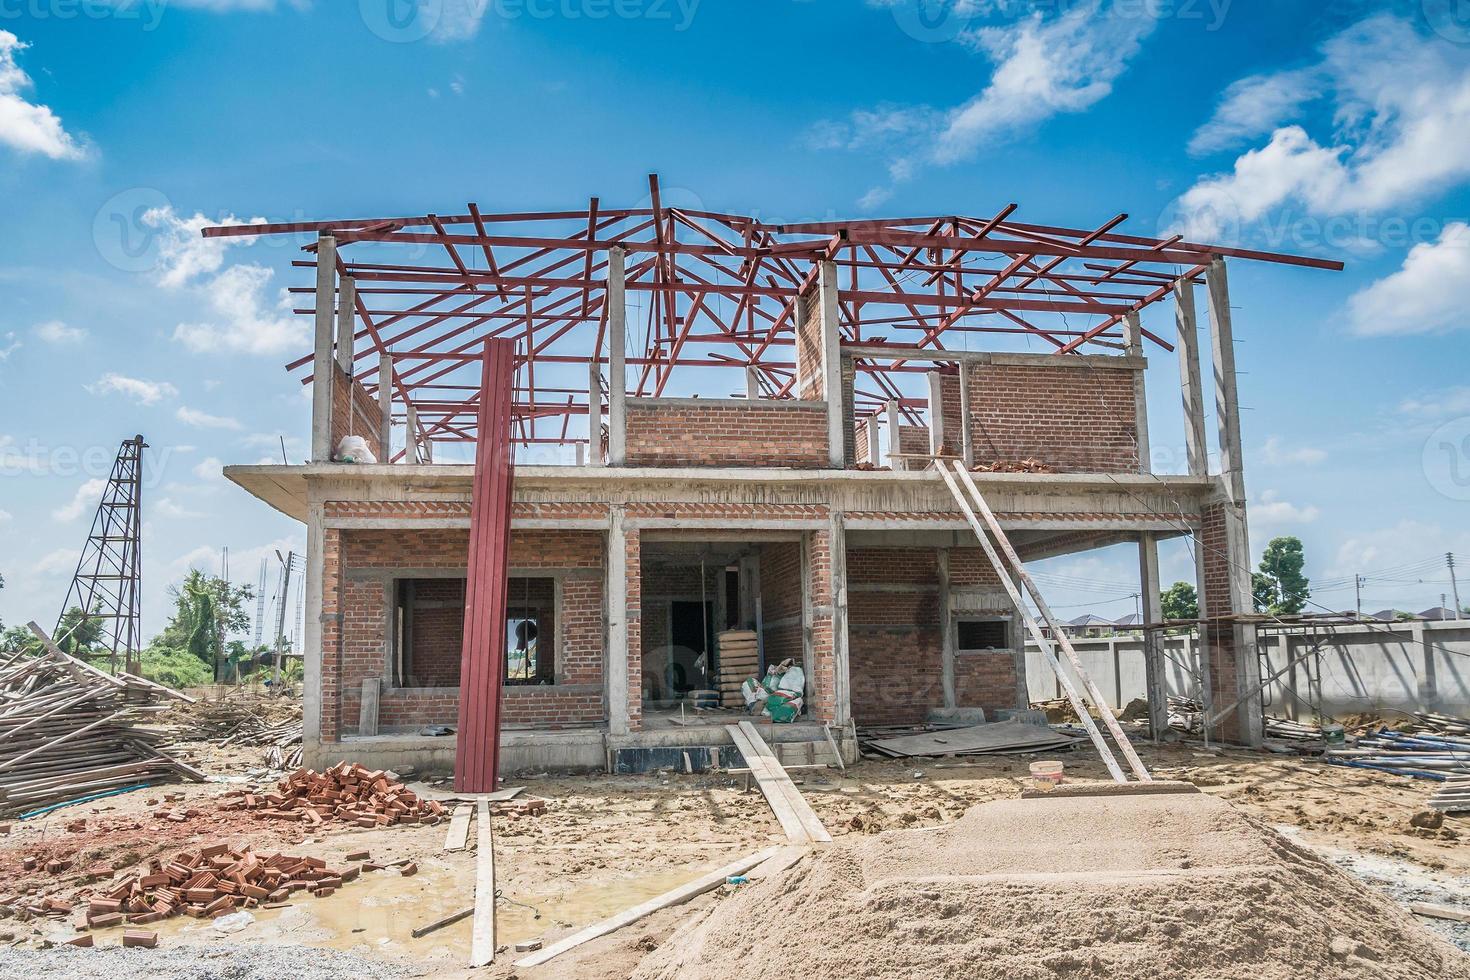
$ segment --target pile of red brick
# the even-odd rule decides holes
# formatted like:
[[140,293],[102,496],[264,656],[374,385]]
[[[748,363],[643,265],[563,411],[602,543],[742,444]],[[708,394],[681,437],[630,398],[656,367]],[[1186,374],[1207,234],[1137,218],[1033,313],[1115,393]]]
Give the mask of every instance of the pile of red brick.
[[264,818],[304,821],[312,826],[333,818],[366,827],[439,822],[445,809],[436,801],[423,799],[381,770],[369,770],[361,766],[343,762],[319,773],[309,769],[300,769],[279,782],[276,791],[265,793],[238,792],[228,796],[222,806],[227,809],[247,809]]
[[[277,854],[262,858],[248,848],[239,851],[219,842],[196,851],[180,853],[166,863],[154,858],[146,874],[131,874],[110,889],[87,901],[86,920],[89,928],[103,928],[123,924],[146,924],[184,913],[197,918],[215,918],[243,908],[284,901],[293,892],[307,890],[322,898],[376,865],[366,863],[333,870],[320,858]],[[405,875],[417,870],[410,864],[400,869]]]

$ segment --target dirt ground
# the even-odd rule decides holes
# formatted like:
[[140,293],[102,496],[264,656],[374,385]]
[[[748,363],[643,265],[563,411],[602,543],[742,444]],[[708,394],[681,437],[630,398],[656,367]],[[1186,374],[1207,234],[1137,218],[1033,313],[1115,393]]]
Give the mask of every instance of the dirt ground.
[[[394,868],[371,872],[326,899],[293,896],[290,908],[256,911],[255,920],[234,934],[183,916],[157,925],[162,947],[266,943],[328,948],[398,964],[407,976],[467,976],[468,919],[416,940],[410,930],[473,905],[474,853],[444,851],[445,825],[368,830],[327,826],[308,836],[297,826],[214,809],[211,798],[258,779],[262,750],[199,745],[194,756],[235,782],[159,787],[64,810],[16,825],[0,842],[0,903],[15,910],[0,920],[0,965],[4,946],[41,947],[75,934],[71,921],[24,920],[20,909],[46,895],[77,900],[147,858],[221,840],[339,860],[352,851],[368,850],[376,864],[414,858],[419,874],[405,878]],[[720,902],[720,891],[663,912],[532,970],[514,968],[514,944],[538,939],[547,942],[654,896],[739,857],[785,841],[759,790],[743,791],[743,776],[669,774],[639,776],[525,774],[507,782],[549,802],[544,815],[495,819],[498,939],[508,950],[479,978],[624,978],[645,954]],[[1140,754],[1158,777],[1187,780],[1283,831],[1402,900],[1460,902],[1470,893],[1470,854],[1461,841],[1470,821],[1450,816],[1437,831],[1411,825],[1433,788],[1426,782],[1321,764],[1308,758],[1183,745],[1140,746]],[[867,761],[848,769],[793,773],[809,803],[834,837],[952,822],[974,803],[1014,797],[1029,785],[1026,756],[976,760]],[[1102,764],[1080,752],[1064,755],[1068,780],[1107,780]],[[73,860],[72,867],[58,875],[22,870],[25,857]],[[99,947],[118,945],[120,930],[102,930],[95,939]],[[1441,926],[1442,933],[1470,948],[1464,927]],[[181,822],[156,816],[162,807],[188,814]]]

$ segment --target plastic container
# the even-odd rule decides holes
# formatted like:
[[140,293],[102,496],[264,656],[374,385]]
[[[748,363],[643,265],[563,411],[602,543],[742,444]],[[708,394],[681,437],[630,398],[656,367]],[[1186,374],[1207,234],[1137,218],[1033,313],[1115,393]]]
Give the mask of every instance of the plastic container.
[[1345,744],[1345,732],[1343,724],[1331,723],[1322,726],[1323,740],[1327,748],[1342,748]]
[[1056,760],[1044,760],[1031,763],[1029,767],[1030,774],[1038,788],[1047,789],[1060,785],[1063,781],[1064,763]]

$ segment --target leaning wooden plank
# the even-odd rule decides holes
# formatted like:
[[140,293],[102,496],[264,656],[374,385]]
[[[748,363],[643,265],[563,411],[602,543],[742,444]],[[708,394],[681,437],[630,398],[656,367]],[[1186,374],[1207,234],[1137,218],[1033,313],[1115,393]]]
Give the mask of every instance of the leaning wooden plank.
[[126,686],[130,684],[146,687],[187,703],[196,703],[196,699],[166,686],[136,675],[126,674],[121,677],[110,675],[77,658],[72,657],[60,649],[40,626],[33,621],[27,624],[32,632],[41,640],[49,655],[58,660],[76,676],[77,671],[84,672],[115,686]]
[[447,851],[455,851],[464,850],[468,845],[468,838],[473,810],[472,804],[460,804],[453,809],[443,848]]
[[744,732],[738,726],[726,726],[727,731],[735,743],[788,839],[795,843],[810,843],[812,839],[779,783],[775,771],[769,764],[769,760],[761,756]]
[[811,851],[809,847],[802,845],[787,845],[779,849],[776,854],[751,870],[747,874],[750,879],[758,880],[777,875],[792,867]]
[[783,847],[772,847],[734,862],[688,883],[588,927],[546,948],[514,962],[514,966],[526,968],[538,966],[569,950],[629,925],[659,910],[681,904],[724,884],[728,878],[743,874],[781,853]]
[[472,947],[469,965],[473,968],[493,963],[496,949],[495,934],[495,915],[496,895],[492,825],[489,802],[481,799],[477,805],[477,847],[475,905],[472,927]]
[[1425,903],[1413,903],[1409,906],[1411,912],[1418,915],[1457,922],[1470,922],[1470,911]]
[[[771,779],[775,789],[785,800],[804,831],[804,839],[793,839],[794,843],[808,842],[830,842],[831,838],[810,806],[792,781],[781,763],[753,725],[747,721],[741,721],[738,727],[763,763],[763,767]],[[754,772],[758,782],[761,778],[759,772]]]

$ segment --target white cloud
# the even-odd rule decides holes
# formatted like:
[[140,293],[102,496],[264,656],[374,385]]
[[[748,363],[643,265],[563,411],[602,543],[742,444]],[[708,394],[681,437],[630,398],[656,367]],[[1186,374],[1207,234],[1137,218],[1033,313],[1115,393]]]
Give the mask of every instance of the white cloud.
[[[1419,33],[1410,22],[1380,13],[1336,35],[1323,45],[1319,62],[1306,68],[1249,78],[1232,86],[1215,118],[1195,135],[1193,146],[1219,147],[1275,125],[1267,142],[1239,156],[1229,172],[1204,177],[1175,203],[1180,214],[1171,227],[1191,238],[1220,238],[1284,205],[1293,204],[1318,218],[1362,212],[1371,214],[1407,205],[1470,175],[1470,57],[1465,49]],[[1332,99],[1331,131],[1314,137],[1301,120],[1285,125],[1319,93]]]
[[178,395],[178,388],[167,382],[157,382],[127,377],[114,373],[106,373],[97,382],[83,386],[89,393],[100,396],[114,393],[125,395],[141,405],[150,405],[155,404],[165,398],[171,398]]
[[88,331],[82,328],[72,327],[59,320],[52,320],[37,325],[33,328],[33,332],[38,338],[47,343],[59,346],[79,343],[88,336]]
[[1266,464],[1277,466],[1297,466],[1316,465],[1326,460],[1328,455],[1324,450],[1312,447],[1287,447],[1277,435],[1268,437],[1263,447],[1262,454]]
[[468,40],[477,35],[489,5],[488,0],[439,0],[438,4],[437,19],[429,35],[430,39],[441,43]]
[[1354,574],[1398,566],[1451,552],[1457,555],[1470,553],[1470,532],[1405,518],[1390,527],[1362,530],[1341,544],[1325,577],[1334,579],[1351,578]]
[[185,519],[200,518],[205,516],[202,512],[192,511],[171,498],[164,497],[158,500],[152,506],[155,515],[170,519]]
[[1301,506],[1280,499],[1278,491],[1266,490],[1249,506],[1249,517],[1253,524],[1274,526],[1279,525],[1300,525],[1314,522],[1320,515],[1319,509],[1312,505]]
[[56,575],[64,572],[69,575],[75,570],[76,564],[80,557],[80,549],[59,548],[47,553],[30,565],[31,571],[38,576],[47,576]]
[[221,460],[215,457],[207,457],[193,468],[193,472],[197,477],[209,481],[220,480],[222,476],[223,464]]
[[872,188],[859,199],[857,203],[859,208],[864,211],[870,211],[882,206],[893,196],[892,189],[880,186]]
[[60,118],[47,106],[28,102],[19,94],[33,85],[32,80],[18,65],[16,55],[29,47],[10,31],[0,30],[0,142],[8,145],[23,154],[38,153],[51,159],[64,160],[81,159],[85,154],[83,145],[65,129]]
[[77,489],[71,501],[53,510],[52,515],[55,520],[63,522],[74,521],[84,513],[94,510],[107,484],[107,480],[95,478],[86,481]]
[[180,406],[174,416],[181,422],[187,425],[198,428],[239,430],[243,428],[242,424],[237,420],[231,417],[214,415],[184,406]]
[[0,363],[8,360],[11,355],[23,345],[17,338],[14,331],[8,331],[0,337]]
[[1431,392],[1403,400],[1397,408],[1400,413],[1418,418],[1431,420],[1461,415],[1470,414],[1470,387],[1461,386]]
[[289,294],[281,289],[273,306],[267,298],[266,290],[274,275],[274,271],[261,265],[245,264],[229,267],[201,289],[203,297],[216,315],[212,321],[177,324],[173,337],[195,353],[213,353],[278,354],[304,347],[308,340],[308,325],[289,313]]
[[219,271],[223,265],[226,252],[232,247],[250,244],[254,239],[238,237],[204,238],[201,231],[208,226],[239,226],[265,223],[266,219],[258,216],[244,221],[231,214],[213,220],[198,212],[188,217],[181,216],[170,207],[156,207],[144,213],[140,222],[158,233],[159,259],[156,278],[159,285],[169,288],[182,288]]
[[1470,227],[1461,221],[1447,225],[1437,242],[1416,244],[1408,253],[1400,270],[1371,284],[1353,295],[1349,301],[1350,328],[1357,334],[1367,336],[1401,335],[1435,333],[1470,327]]
[[[808,135],[808,144],[821,149],[859,149],[875,146],[893,146],[899,155],[889,166],[889,177],[898,183],[912,178],[923,165],[952,165],[972,158],[982,149],[1018,137],[1055,116],[1084,111],[1110,95],[1115,84],[1157,25],[1155,5],[1095,1],[1064,6],[1066,12],[1050,17],[1037,13],[1003,25],[985,26],[957,33],[956,42],[987,57],[994,67],[986,86],[962,105],[948,108],[884,105],[851,113],[847,120],[818,123]],[[993,12],[991,5],[963,0],[948,14],[967,17]],[[881,0],[879,7],[911,0]],[[926,148],[915,153],[907,149],[916,145]]]
[[1246,77],[1228,87],[1212,119],[1195,133],[1189,145],[1189,152],[1198,155],[1234,147],[1247,140],[1270,133],[1279,125],[1293,118],[1302,107],[1320,95],[1322,80],[1318,72],[1307,69]]
[[13,519],[13,515],[10,512],[0,509],[0,524],[4,524],[9,522]]

